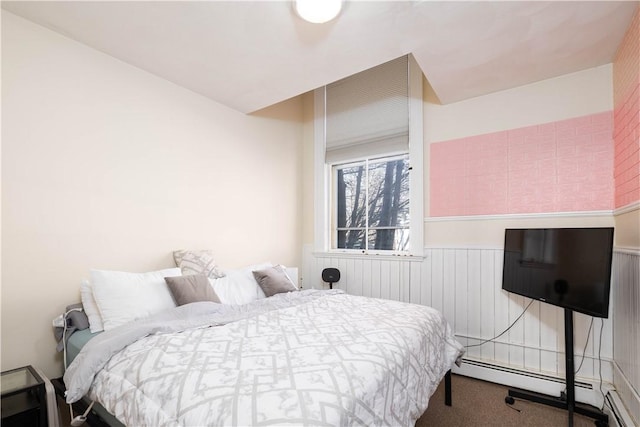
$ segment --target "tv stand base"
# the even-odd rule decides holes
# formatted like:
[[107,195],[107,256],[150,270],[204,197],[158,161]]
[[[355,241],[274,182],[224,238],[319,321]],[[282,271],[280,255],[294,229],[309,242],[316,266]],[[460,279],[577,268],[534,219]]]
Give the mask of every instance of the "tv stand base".
[[586,416],[595,420],[596,427],[608,427],[608,415],[601,411],[597,408],[592,406],[576,402],[573,404],[573,408],[569,408],[566,398],[560,397],[555,397],[540,393],[533,392],[521,389],[512,388],[508,390],[508,396],[504,399],[507,404],[513,404],[515,399],[519,399],[526,400],[570,411],[570,425],[572,425],[573,418],[572,414],[574,413]]

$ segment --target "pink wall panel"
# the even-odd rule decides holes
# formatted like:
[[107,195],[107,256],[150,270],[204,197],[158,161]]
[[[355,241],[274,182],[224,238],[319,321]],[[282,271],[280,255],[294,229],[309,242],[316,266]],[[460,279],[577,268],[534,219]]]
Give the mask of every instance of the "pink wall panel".
[[615,193],[615,207],[619,208],[640,201],[640,9],[636,14],[616,54],[613,68],[614,102],[614,171]]
[[612,138],[613,120],[611,111],[567,120],[431,144],[430,171],[430,185],[431,191],[430,216],[484,215],[518,213],[531,213],[609,210],[613,208],[613,158],[614,154]]

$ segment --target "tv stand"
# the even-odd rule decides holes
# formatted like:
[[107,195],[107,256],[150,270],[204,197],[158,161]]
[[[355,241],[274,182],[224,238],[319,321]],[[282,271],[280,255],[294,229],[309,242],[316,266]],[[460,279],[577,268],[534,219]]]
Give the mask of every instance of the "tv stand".
[[539,393],[513,388],[509,389],[505,402],[509,404],[513,404],[515,399],[521,399],[543,404],[554,407],[567,410],[568,412],[568,426],[573,427],[573,414],[577,413],[594,419],[597,427],[608,427],[608,415],[593,406],[575,402],[575,384],[574,361],[573,332],[573,310],[564,308],[564,320],[566,379],[566,393],[562,393],[560,397],[555,397]]

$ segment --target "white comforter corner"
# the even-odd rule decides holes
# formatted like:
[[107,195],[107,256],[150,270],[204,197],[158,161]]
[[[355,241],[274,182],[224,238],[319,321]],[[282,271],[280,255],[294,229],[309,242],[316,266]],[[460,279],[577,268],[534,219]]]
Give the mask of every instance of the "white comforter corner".
[[[446,372],[463,353],[463,348],[454,338],[450,326],[439,312],[428,307],[384,300],[352,296],[336,291],[323,292],[310,290],[273,297],[237,308],[200,306],[194,318],[172,321],[178,326],[173,333],[168,326],[160,327],[158,318],[136,333],[123,331],[130,343],[105,346],[99,342],[80,354],[65,377],[66,386],[75,384],[78,393],[90,385],[89,395],[128,426],[282,425],[412,425],[426,408],[429,398]],[[90,354],[103,351],[105,347],[116,348],[112,356]],[[129,339],[133,335],[142,335],[135,340]]]

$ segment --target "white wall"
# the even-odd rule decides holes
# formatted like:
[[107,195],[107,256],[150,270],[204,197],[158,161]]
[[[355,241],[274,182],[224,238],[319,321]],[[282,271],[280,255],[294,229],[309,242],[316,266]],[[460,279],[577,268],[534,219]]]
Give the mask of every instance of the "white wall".
[[[440,105],[428,84],[424,98],[425,145],[443,141],[558,121],[613,110],[612,65],[608,64],[578,72],[491,94],[447,105]],[[430,247],[502,247],[505,228],[527,227],[614,226],[614,221],[610,211],[592,215],[542,215],[498,215],[490,217],[478,216],[472,220],[456,218],[429,218],[428,196],[429,186],[427,170],[425,174],[425,211],[427,215],[425,226],[425,246]],[[425,148],[425,165],[429,164],[429,150]]]
[[425,141],[431,143],[529,126],[613,110],[612,65],[609,64],[593,68],[474,98],[441,106],[429,85],[425,85],[425,102],[424,106],[425,124]]
[[266,260],[292,265],[300,264],[301,216],[302,100],[295,99],[248,116],[244,115],[4,11],[2,23],[2,370],[33,363],[49,376],[61,375],[61,358],[56,353],[51,321],[68,304],[79,301],[79,283],[91,268],[144,271],[172,266],[171,251],[182,248],[211,249],[223,269]]

